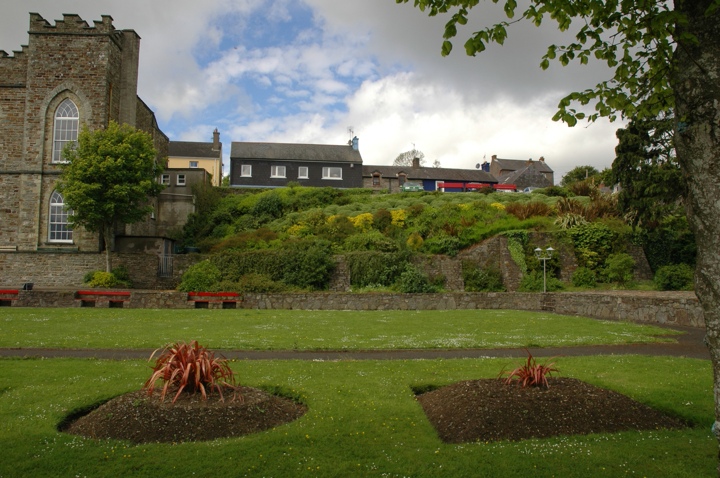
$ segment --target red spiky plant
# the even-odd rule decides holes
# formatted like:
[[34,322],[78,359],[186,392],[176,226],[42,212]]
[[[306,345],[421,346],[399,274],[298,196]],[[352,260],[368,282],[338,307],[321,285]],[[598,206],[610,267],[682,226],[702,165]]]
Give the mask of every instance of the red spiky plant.
[[509,385],[516,381],[522,387],[549,387],[547,377],[554,372],[560,372],[555,366],[555,362],[538,364],[536,360],[527,349],[525,349],[528,355],[526,363],[509,372],[503,371],[500,373],[500,377],[508,376],[504,378],[505,383]]
[[[194,394],[200,392],[205,401],[209,393],[216,391],[220,395],[220,399],[224,401],[223,389],[232,390],[234,399],[237,394],[238,387],[235,382],[235,374],[231,369],[227,359],[220,357],[215,357],[214,353],[194,340],[189,343],[179,342],[165,346],[152,367],[153,373],[143,387],[152,396],[157,380],[163,380],[164,384],[161,391],[160,400],[163,401],[170,387],[177,387],[177,391],[171,403],[175,403],[182,392]],[[162,349],[157,349],[151,355],[149,360],[152,360],[156,353]]]

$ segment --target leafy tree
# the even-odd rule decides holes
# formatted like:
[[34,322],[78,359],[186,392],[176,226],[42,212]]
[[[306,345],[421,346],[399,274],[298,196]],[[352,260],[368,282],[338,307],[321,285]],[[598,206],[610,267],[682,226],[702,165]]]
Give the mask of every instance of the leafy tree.
[[418,158],[419,160],[420,166],[424,166],[425,162],[425,156],[423,152],[415,149],[404,152],[398,155],[393,162],[393,166],[412,166],[414,158]]
[[63,195],[67,207],[73,211],[69,219],[74,227],[81,226],[92,232],[100,232],[104,240],[106,255],[106,271],[111,272],[110,254],[113,235],[113,228],[116,223],[129,224],[139,222],[152,212],[152,208],[148,203],[149,198],[158,195],[162,188],[157,179],[162,170],[156,159],[157,154],[150,135],[125,124],[121,125],[111,121],[107,128],[91,131],[86,128],[79,134],[77,147],[64,149],[63,156],[68,162],[62,166],[62,174],[57,187]]
[[586,180],[600,175],[599,171],[595,167],[587,165],[589,166],[578,166],[574,168],[564,175],[560,183],[562,187],[567,187],[574,183]]
[[[544,20],[554,21],[562,32],[574,28],[575,41],[564,45],[550,45],[539,66],[546,70],[553,60],[565,65],[573,61],[586,65],[592,58],[606,63],[610,75],[591,88],[562,97],[554,118],[574,127],[578,120],[622,117],[637,120],[655,118],[671,111],[675,114],[674,146],[687,190],[689,220],[697,241],[696,293],[702,305],[714,375],[716,429],[720,431],[720,272],[720,211],[716,206],[716,198],[720,196],[720,167],[716,166],[720,153],[720,127],[717,120],[717,106],[720,96],[718,86],[720,71],[720,0],[547,0],[529,0],[517,20],[501,22],[476,30],[464,44],[468,56],[483,51],[489,42],[503,44],[509,27],[525,19],[538,27]],[[469,10],[478,5],[480,0],[414,0],[414,5],[432,16],[451,11],[450,20],[446,23],[441,53],[448,56],[452,49],[451,39],[457,35],[458,27],[467,24]],[[516,17],[517,0],[492,0],[502,4],[509,19]],[[396,0],[398,4],[409,0]]]
[[667,215],[678,212],[682,205],[682,199],[686,193],[681,171],[673,147],[672,139],[673,117],[665,117],[631,121],[626,128],[619,129],[616,134],[619,140],[612,168],[614,178],[622,187],[618,197],[620,210],[631,212],[630,219],[633,226],[640,225],[653,228]]

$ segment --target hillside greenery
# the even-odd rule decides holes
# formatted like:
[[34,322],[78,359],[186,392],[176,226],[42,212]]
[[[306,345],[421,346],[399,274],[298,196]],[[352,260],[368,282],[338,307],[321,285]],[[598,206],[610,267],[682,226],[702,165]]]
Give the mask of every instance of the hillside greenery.
[[[418,265],[418,258],[430,255],[456,256],[465,249],[499,234],[507,234],[511,256],[524,273],[523,290],[542,290],[542,263],[533,256],[535,245],[528,240],[530,232],[552,233],[557,246],[574,252],[583,275],[574,286],[588,287],[597,282],[612,282],[627,287],[628,272],[624,270],[606,271],[607,267],[634,266],[630,260],[619,260],[614,255],[625,253],[628,243],[641,244],[646,248],[652,269],[682,263],[692,266],[694,259],[694,241],[683,218],[668,218],[666,225],[650,230],[630,227],[620,213],[615,198],[590,186],[581,197],[574,190],[556,186],[527,193],[379,193],[366,189],[310,188],[292,184],[286,188],[267,190],[239,190],[205,187],[195,189],[197,210],[190,218],[183,231],[180,246],[208,254],[208,259],[189,268],[179,286],[180,290],[234,290],[250,292],[265,292],[327,289],[335,265],[333,255],[343,255],[351,273],[352,289],[362,291],[388,289],[403,292],[433,292],[442,290],[444,277],[427,275]],[[463,277],[473,290],[504,290],[497,270],[480,269],[463,262]],[[559,282],[560,261],[556,254],[547,264],[552,290],[558,290],[566,286]],[[663,254],[667,250],[677,251],[673,255]]]

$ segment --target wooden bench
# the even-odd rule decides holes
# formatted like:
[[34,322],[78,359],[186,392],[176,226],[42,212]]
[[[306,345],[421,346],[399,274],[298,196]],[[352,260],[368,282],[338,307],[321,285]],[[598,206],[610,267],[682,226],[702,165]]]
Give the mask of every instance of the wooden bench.
[[237,303],[242,301],[242,300],[238,292],[188,292],[188,301],[194,302],[194,308],[210,308],[211,303],[217,304],[224,309],[233,309],[237,307]]
[[127,291],[90,290],[78,290],[75,295],[76,300],[80,300],[80,307],[95,307],[99,303],[104,303],[106,300],[108,308],[122,308],[125,302],[130,301],[131,292]]
[[13,301],[17,300],[19,293],[19,289],[0,289],[0,307],[11,306]]

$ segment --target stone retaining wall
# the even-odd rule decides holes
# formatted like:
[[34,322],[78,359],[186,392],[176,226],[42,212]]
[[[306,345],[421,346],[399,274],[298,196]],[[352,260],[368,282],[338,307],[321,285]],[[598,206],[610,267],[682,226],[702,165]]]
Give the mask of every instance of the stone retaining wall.
[[[208,308],[282,309],[301,310],[423,310],[498,309],[544,311],[567,315],[577,315],[610,320],[624,320],[640,323],[653,323],[679,326],[704,327],[703,313],[698,300],[692,292],[644,292],[622,291],[618,292],[552,293],[465,293],[409,294],[373,293],[359,294],[328,292],[289,294],[243,294],[240,301],[224,303],[220,301],[199,304]],[[196,308],[195,302],[189,299],[187,293],[173,291],[131,290],[130,298],[121,306],[129,308],[181,309]],[[14,307],[78,307],[83,305],[74,290],[19,290],[17,299],[3,302]],[[98,307],[109,307],[108,301],[101,298],[94,305]]]

